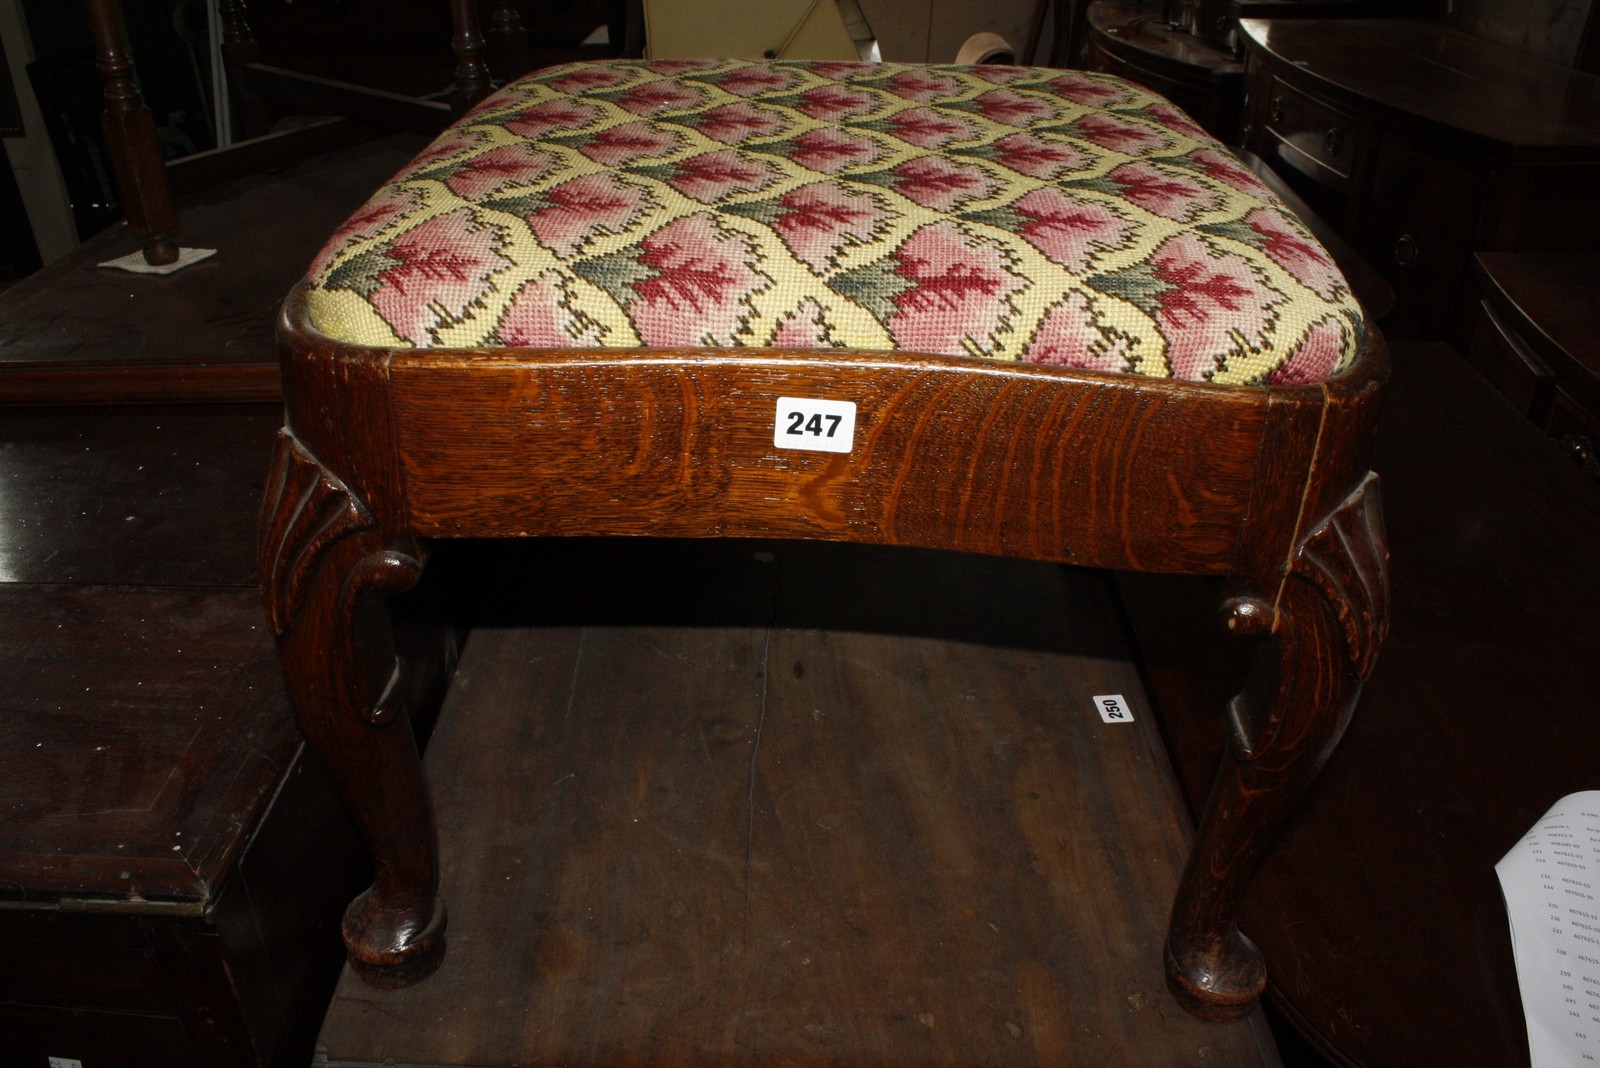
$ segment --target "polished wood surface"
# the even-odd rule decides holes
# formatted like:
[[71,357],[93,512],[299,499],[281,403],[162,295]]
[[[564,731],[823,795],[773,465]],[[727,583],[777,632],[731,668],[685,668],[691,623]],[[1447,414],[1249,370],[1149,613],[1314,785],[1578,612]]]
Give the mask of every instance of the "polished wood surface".
[[1475,277],[1485,300],[1550,373],[1553,387],[1593,422],[1600,425],[1600,300],[1600,254],[1589,252],[1531,254],[1484,252],[1475,257]]
[[358,841],[330,786],[294,731],[272,643],[261,621],[250,542],[255,501],[278,418],[272,407],[190,408],[0,409],[0,476],[8,513],[0,537],[0,810],[0,1043],[6,1063],[41,1064],[50,1056],[144,1068],[221,1065],[284,1068],[305,1062],[341,957],[336,910],[367,876]]
[[1600,78],[1539,61],[1424,20],[1246,20],[1240,22],[1250,68],[1245,146],[1267,161],[1395,287],[1396,311],[1385,323],[1395,336],[1463,342],[1461,332],[1475,309],[1469,266],[1474,251],[1576,252],[1600,239],[1600,204],[1592,194],[1600,175]]
[[[475,626],[426,761],[437,798],[451,945],[441,969],[424,984],[380,992],[347,973],[321,1033],[319,1065],[705,1064],[1273,1065],[1259,1014],[1238,1025],[1206,1025],[1170,1008],[1155,954],[1186,850],[1182,816],[1099,574],[1040,564],[956,554],[791,542],[580,539],[441,546],[429,569]],[[1124,694],[1134,721],[1102,723],[1093,696]]]
[[[1525,1065],[1529,1054],[1494,862],[1564,793],[1592,787],[1600,750],[1593,712],[1600,681],[1599,561],[1593,552],[1600,511],[1594,488],[1451,350],[1435,345],[1396,345],[1395,376],[1380,426],[1374,466],[1383,474],[1395,573],[1394,623],[1381,660],[1363,692],[1361,711],[1298,822],[1263,866],[1258,895],[1245,906],[1246,922],[1274,965],[1270,997],[1339,1063],[1368,1066]],[[1243,670],[1249,655],[1204,629],[1215,596],[1205,581],[1118,576],[1154,701],[1162,712],[1173,758],[1193,805],[1205,798],[1226,668],[1204,677],[1191,669],[1196,655]]]
[[219,250],[212,258],[169,276],[136,275],[96,266],[139,249],[137,239],[125,229],[115,227],[0,295],[0,404],[74,404],[193,401],[276,401],[280,395],[274,329],[278,304],[334,226],[425,143],[419,136],[404,135],[341,151],[272,175],[241,180],[183,202],[186,244]]
[[1164,95],[1191,114],[1202,127],[1227,144],[1240,142],[1245,79],[1243,64],[1230,49],[1169,24],[1164,0],[1096,0],[1087,10],[1092,68],[1122,76]]
[[[1386,626],[1387,578],[1376,482],[1366,472],[1367,435],[1386,370],[1381,336],[1369,329],[1361,356],[1342,376],[1306,388],[1234,389],[1040,367],[874,353],[653,351],[649,360],[598,351],[376,350],[336,345],[310,329],[300,293],[288,301],[283,329],[286,425],[263,500],[260,554],[264,598],[302,731],[339,785],[377,862],[375,885],[347,909],[344,928],[353,967],[377,987],[417,983],[440,965],[446,928],[432,800],[406,721],[406,663],[393,644],[383,600],[418,583],[434,537],[572,535],[783,536],[992,553],[1093,566],[1233,574],[1238,581],[1224,608],[1236,632],[1269,636],[1281,656],[1234,706],[1233,737],[1176,898],[1167,944],[1169,984],[1181,1006],[1210,1019],[1236,1018],[1250,1009],[1265,980],[1263,962],[1234,919],[1255,863],[1339,738]],[[846,396],[860,404],[855,455],[787,455],[771,445],[770,407],[736,403],[738,397]],[[595,412],[627,411],[629,417],[596,422]]]
[[1350,97],[1365,99],[1381,118],[1501,156],[1511,162],[1600,158],[1600,77],[1543,61],[1427,20],[1411,19],[1259,19],[1241,24],[1251,45],[1283,64],[1301,67],[1305,81],[1335,98]]

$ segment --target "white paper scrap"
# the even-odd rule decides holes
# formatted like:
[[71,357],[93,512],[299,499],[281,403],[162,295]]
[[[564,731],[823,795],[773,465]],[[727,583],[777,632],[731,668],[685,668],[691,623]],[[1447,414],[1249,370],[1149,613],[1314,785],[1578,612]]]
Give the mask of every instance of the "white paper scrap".
[[1496,866],[1508,913],[1517,974],[1529,1036],[1533,1068],[1566,1068],[1570,1066],[1600,1066],[1600,790],[1569,794],[1556,803]]
[[170,274],[215,255],[217,250],[211,249],[180,247],[178,259],[169,264],[156,266],[146,262],[142,252],[136,252],[113,260],[101,262],[99,266],[124,270],[137,273],[165,275]]

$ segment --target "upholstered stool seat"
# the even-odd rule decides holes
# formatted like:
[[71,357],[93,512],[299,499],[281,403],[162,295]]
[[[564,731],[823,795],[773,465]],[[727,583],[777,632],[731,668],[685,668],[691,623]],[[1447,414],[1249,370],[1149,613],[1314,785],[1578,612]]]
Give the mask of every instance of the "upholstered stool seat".
[[1175,906],[1166,959],[1174,992],[1190,1011],[1219,1018],[1246,1012],[1264,982],[1263,963],[1236,928],[1237,902],[1264,844],[1338,739],[1385,627],[1388,580],[1375,483],[1362,458],[1384,366],[1381,343],[1327,252],[1249,171],[1170,103],[1113,77],[1043,69],[724,61],[610,62],[558,66],[516,81],[481,103],[389,182],[333,236],[287,304],[283,334],[287,424],[263,512],[262,581],[302,728],[337,778],[378,862],[377,883],[345,917],[351,960],[373,982],[412,982],[436,964],[444,942],[431,809],[403,716],[404,664],[395,656],[381,597],[417,580],[430,538],[622,534],[803,537],[949,548],[1096,566],[1231,576],[1224,620],[1276,650],[1231,709],[1234,738]]

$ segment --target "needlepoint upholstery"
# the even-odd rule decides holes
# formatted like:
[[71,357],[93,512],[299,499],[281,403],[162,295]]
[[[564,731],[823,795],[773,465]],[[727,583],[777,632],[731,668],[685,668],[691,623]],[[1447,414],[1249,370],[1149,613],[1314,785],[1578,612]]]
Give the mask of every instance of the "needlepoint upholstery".
[[390,348],[762,347],[891,350],[1023,361],[1229,385],[1302,384],[1330,377],[1352,361],[1362,340],[1363,315],[1344,278],[1305,227],[1231,154],[1167,101],[1109,75],[1018,67],[720,61],[608,61],[551,67],[506,86],[449,129],[342,226],[312,265],[306,304],[315,329],[338,341]]

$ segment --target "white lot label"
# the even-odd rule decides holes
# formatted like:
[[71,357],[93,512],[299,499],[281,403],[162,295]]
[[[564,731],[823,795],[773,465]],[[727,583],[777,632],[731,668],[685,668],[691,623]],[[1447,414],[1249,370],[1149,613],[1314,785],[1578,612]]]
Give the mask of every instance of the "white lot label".
[[1092,701],[1099,712],[1103,722],[1112,723],[1133,722],[1133,717],[1131,709],[1123,696],[1119,694],[1113,695],[1094,695]]
[[48,1056],[47,1059],[48,1068],[83,1068],[82,1062],[78,1059],[62,1057]]
[[847,453],[852,451],[856,409],[854,402],[806,398],[781,397],[777,399],[774,429],[774,445],[781,448]]

